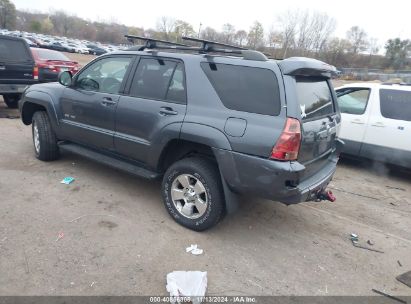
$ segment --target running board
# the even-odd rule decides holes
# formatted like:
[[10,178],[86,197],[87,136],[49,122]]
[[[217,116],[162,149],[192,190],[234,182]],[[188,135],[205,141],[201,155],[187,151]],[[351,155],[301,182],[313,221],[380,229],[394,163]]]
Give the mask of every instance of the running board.
[[106,165],[119,170],[124,171],[133,175],[141,177],[147,179],[152,180],[157,178],[161,175],[159,173],[148,170],[137,165],[120,159],[115,158],[82,146],[72,143],[63,142],[59,144],[59,148],[64,151],[74,153]]

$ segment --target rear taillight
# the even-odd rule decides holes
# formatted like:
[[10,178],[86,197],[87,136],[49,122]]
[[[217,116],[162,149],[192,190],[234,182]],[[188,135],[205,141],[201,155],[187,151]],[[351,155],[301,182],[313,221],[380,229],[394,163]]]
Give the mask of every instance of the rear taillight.
[[300,147],[301,139],[301,128],[299,120],[292,118],[287,118],[286,124],[282,133],[274,147],[273,146],[272,152],[270,157],[271,159],[280,160],[286,161],[297,160]]
[[35,65],[33,69],[33,79],[38,80],[39,74],[39,70],[37,65]]

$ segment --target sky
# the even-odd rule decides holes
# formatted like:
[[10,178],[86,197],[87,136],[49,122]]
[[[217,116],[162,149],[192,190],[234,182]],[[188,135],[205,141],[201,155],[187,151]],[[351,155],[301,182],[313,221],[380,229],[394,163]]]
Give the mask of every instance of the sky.
[[366,0],[347,0],[343,1],[323,0],[294,0],[278,1],[256,0],[252,1],[212,0],[203,1],[187,0],[158,0],[140,1],[118,0],[113,1],[99,0],[69,0],[64,1],[48,0],[10,0],[16,5],[17,9],[33,10],[41,12],[49,12],[53,10],[63,10],[68,13],[93,21],[115,21],[130,26],[149,28],[155,28],[160,17],[165,16],[183,20],[191,23],[197,32],[201,22],[202,28],[209,26],[221,30],[223,24],[230,23],[234,25],[236,29],[248,29],[256,19],[261,22],[267,31],[273,26],[275,27],[279,16],[288,10],[307,10],[324,12],[337,20],[337,27],[334,35],[338,37],[344,37],[347,30],[352,26],[357,25],[364,29],[370,37],[377,38],[382,47],[387,39],[398,37],[405,39],[411,39],[411,0],[374,1]]

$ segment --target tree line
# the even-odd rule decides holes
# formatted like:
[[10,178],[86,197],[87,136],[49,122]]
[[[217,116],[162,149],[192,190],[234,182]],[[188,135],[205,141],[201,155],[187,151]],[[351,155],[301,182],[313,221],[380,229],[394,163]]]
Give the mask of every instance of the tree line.
[[125,43],[124,34],[137,35],[180,42],[182,36],[191,36],[259,50],[275,58],[280,59],[295,56],[306,56],[323,60],[338,67],[355,67],[389,69],[404,69],[411,68],[411,40],[396,38],[390,39],[383,45],[385,56],[380,56],[380,46],[377,39],[369,36],[365,30],[357,26],[350,27],[344,38],[333,37],[336,27],[336,20],[325,13],[297,10],[290,10],[279,16],[270,29],[265,29],[259,21],[255,21],[249,29],[238,29],[233,25],[229,23],[224,24],[220,30],[207,26],[197,29],[191,24],[183,20],[179,20],[169,17],[161,17],[154,28],[131,27],[120,24],[114,20],[96,21],[92,22],[67,13],[63,11],[52,11],[47,14],[27,11],[18,11],[10,0],[0,0],[0,27],[9,29],[62,36],[116,44]]

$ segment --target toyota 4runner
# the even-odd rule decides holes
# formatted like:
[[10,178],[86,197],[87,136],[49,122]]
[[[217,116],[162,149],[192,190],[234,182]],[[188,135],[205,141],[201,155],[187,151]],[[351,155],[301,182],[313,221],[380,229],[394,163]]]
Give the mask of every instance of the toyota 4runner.
[[322,62],[306,58],[291,58],[284,60],[271,60],[261,53],[208,41],[186,38],[193,43],[202,43],[201,47],[180,45],[146,38],[143,46],[101,56],[92,61],[73,77],[69,72],[60,73],[59,83],[33,85],[25,91],[19,104],[23,123],[32,126],[34,149],[37,158],[44,161],[56,160],[61,150],[79,154],[141,177],[152,179],[162,178],[162,194],[167,211],[181,225],[199,231],[212,227],[228,212],[235,210],[238,194],[246,194],[291,204],[317,199],[324,190],[335,172],[341,143],[336,136],[341,120],[330,77],[335,68]]

